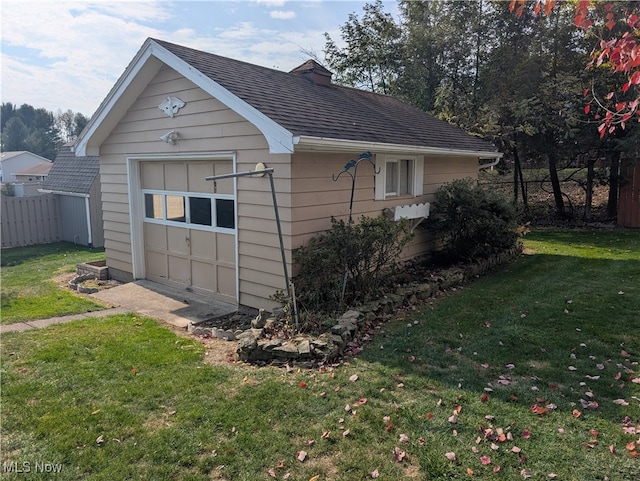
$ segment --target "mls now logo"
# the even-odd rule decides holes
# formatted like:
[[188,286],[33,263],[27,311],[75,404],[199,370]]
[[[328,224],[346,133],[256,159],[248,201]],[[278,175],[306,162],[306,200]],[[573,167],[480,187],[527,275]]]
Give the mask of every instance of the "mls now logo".
[[3,462],[2,467],[2,473],[60,473],[62,470],[62,463],[48,463],[36,461],[35,464],[27,461],[23,462],[12,461],[14,462]]

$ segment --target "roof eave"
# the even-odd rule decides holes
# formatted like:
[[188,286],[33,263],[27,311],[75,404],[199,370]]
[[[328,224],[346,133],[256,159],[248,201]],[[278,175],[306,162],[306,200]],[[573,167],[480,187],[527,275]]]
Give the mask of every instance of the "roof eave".
[[419,155],[460,156],[465,156],[483,159],[495,159],[503,157],[503,153],[497,151],[481,150],[468,150],[441,148],[400,144],[395,144],[328,138],[305,136],[296,136],[294,139],[295,151],[302,151],[357,152],[370,151],[378,153],[403,153]]

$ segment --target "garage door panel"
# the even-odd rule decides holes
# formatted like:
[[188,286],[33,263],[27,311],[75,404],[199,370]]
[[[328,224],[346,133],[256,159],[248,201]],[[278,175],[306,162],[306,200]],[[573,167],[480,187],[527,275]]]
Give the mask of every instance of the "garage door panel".
[[235,298],[236,287],[235,276],[235,269],[221,266],[218,266],[217,273],[217,292],[222,295],[226,296],[230,296]]
[[183,163],[167,163],[164,165],[165,169],[165,190],[182,191],[188,191],[187,174],[187,166]]
[[168,277],[167,268],[167,263],[166,254],[158,252],[147,250],[145,257],[146,261],[146,269],[147,277],[157,279],[165,279]]
[[141,166],[141,183],[143,189],[155,189],[160,190],[164,189],[164,172],[163,165],[158,163],[148,163],[144,162]]
[[217,290],[216,281],[216,267],[210,263],[196,261],[192,261],[191,265],[192,277],[192,284],[194,291],[199,290],[199,293],[206,293],[207,295],[211,295],[215,294]]
[[214,182],[205,180],[208,177],[214,175],[214,167],[212,163],[193,163],[188,165],[188,185],[189,191],[193,192],[214,193]]
[[148,223],[144,223],[144,228],[145,248],[149,248],[153,249],[166,251],[167,247],[166,236],[166,226],[158,224]]
[[178,257],[170,254],[167,255],[168,271],[168,280],[187,286],[191,286],[190,264],[189,260],[183,257]]
[[191,255],[200,259],[206,259],[212,261],[216,259],[216,234],[208,231],[191,230],[190,240],[191,238]]
[[235,251],[235,236],[230,234],[224,234],[219,233],[215,234],[216,242],[216,257],[219,261],[235,265],[236,260]]
[[189,229],[171,226],[167,226],[167,250],[174,254],[189,255],[189,248],[188,243],[190,242],[189,233]]

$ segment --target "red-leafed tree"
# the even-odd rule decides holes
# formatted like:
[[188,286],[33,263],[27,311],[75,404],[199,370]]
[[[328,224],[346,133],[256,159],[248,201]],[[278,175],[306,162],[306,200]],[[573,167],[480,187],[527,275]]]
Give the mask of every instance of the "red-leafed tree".
[[[640,1],[624,1],[578,0],[575,9],[574,24],[597,40],[586,68],[608,68],[619,80],[615,89],[607,89],[605,93],[600,93],[600,86],[594,84],[583,92],[588,99],[584,109],[586,114],[593,114],[594,118],[600,122],[598,128],[601,137],[613,133],[619,128],[624,129],[629,121],[636,118],[640,121]],[[535,0],[534,13],[550,15],[557,3],[557,0]],[[523,12],[528,0],[511,0],[510,9],[520,16]]]

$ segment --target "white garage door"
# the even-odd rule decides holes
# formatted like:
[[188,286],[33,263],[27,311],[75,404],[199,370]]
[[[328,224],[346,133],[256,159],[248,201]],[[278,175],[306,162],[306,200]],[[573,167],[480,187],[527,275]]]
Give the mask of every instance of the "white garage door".
[[141,162],[141,184],[144,201],[144,217],[143,226],[146,279],[172,286],[191,290],[196,293],[210,296],[229,302],[236,303],[236,206],[232,179],[213,182],[204,180],[208,176],[218,175],[232,172],[232,161],[194,161],[190,162]]

